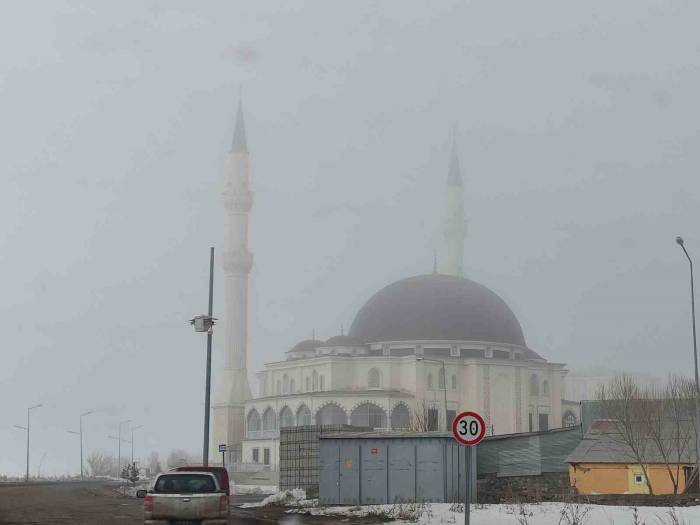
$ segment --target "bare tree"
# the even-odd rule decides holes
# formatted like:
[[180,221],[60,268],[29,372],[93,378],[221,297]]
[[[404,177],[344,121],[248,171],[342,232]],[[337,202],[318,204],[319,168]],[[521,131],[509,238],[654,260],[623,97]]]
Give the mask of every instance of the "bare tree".
[[646,411],[654,409],[654,405],[632,377],[624,374],[614,377],[607,385],[603,385],[599,390],[597,396],[603,412],[615,431],[608,436],[625,447],[628,451],[630,457],[628,459],[639,465],[643,473],[650,495],[654,494],[647,467],[650,440],[648,429],[648,418]]
[[417,432],[423,432],[433,430],[431,427],[428,415],[428,407],[425,400],[419,402],[417,401],[410,419],[409,430]]
[[154,475],[162,472],[162,467],[160,461],[159,455],[157,451],[153,451],[149,454],[148,461],[148,469],[151,475]]
[[194,463],[201,460],[195,459],[194,455],[182,449],[173,449],[168,455],[166,460],[166,464],[169,469],[189,464]]
[[[690,446],[694,444],[694,426],[691,420],[692,408],[687,397],[688,391],[694,389],[693,383],[684,378],[671,375],[668,379],[667,384],[662,388],[649,386],[646,393],[647,403],[644,415],[648,435],[665,466],[674,490],[674,494],[678,494],[681,466],[688,461]],[[690,390],[686,383],[690,383]]]
[[86,460],[88,465],[91,476],[112,476],[116,475],[116,462],[115,457],[98,450],[89,454]]

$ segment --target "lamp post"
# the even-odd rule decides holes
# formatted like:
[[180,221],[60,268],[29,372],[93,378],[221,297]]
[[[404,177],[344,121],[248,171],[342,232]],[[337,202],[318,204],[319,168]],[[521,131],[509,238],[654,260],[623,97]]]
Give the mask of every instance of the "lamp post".
[[689,263],[690,269],[691,307],[693,340],[694,362],[694,366],[696,393],[695,397],[696,413],[696,462],[697,478],[700,480],[700,391],[700,385],[698,369],[697,339],[696,332],[694,286],[693,262],[689,254],[684,245],[684,241],[681,236],[677,236],[676,241],[682,249]]
[[211,363],[212,343],[213,327],[216,319],[212,317],[213,313],[213,285],[214,263],[214,247],[210,247],[210,267],[209,286],[208,309],[208,314],[195,316],[190,322],[194,327],[196,332],[207,332],[206,367],[205,396],[203,444],[203,465],[208,467],[209,447],[210,407],[211,375]]
[[91,410],[80,414],[80,421],[79,432],[71,431],[69,430],[68,432],[79,436],[80,442],[80,472],[81,480],[84,479],[84,473],[83,450],[83,420],[82,422],[83,417],[92,414],[94,411]]
[[118,439],[117,437],[118,445],[118,476],[121,476],[121,440],[122,442],[121,433],[121,429],[123,424],[127,424],[131,422],[130,418],[129,420],[125,420],[120,422],[118,428]]
[[[417,361],[432,362],[437,363],[442,365],[443,388],[444,396],[444,404],[445,426],[445,430],[448,431],[450,430],[450,423],[447,416],[447,380],[445,366],[445,361],[436,359],[430,359],[420,356],[415,358]],[[440,385],[439,377],[438,378],[438,389]]]
[[26,431],[27,435],[26,454],[26,474],[25,481],[28,482],[29,480],[29,461],[30,453],[29,455],[30,447],[30,414],[31,410],[44,406],[42,404],[38,404],[27,408],[27,423],[26,427],[18,425],[14,425],[15,427]]
[[143,425],[139,425],[139,426],[131,428],[131,462],[133,465],[134,461],[134,430],[138,429],[143,428]]

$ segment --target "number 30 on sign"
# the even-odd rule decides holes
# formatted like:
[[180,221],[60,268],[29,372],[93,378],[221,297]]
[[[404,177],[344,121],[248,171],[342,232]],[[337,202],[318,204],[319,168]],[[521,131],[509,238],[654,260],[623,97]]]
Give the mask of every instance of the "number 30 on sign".
[[479,443],[484,437],[486,430],[485,420],[478,413],[470,411],[466,411],[457,415],[452,424],[452,432],[454,437],[460,444],[468,446],[473,446]]

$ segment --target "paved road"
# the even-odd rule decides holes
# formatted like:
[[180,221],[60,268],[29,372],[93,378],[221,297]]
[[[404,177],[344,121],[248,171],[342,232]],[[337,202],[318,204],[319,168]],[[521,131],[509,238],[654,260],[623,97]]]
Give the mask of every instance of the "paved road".
[[[117,485],[109,482],[86,481],[88,482],[69,482],[18,484],[0,484],[0,525],[7,525],[97,525],[130,525],[143,523],[143,500],[121,496],[116,490]],[[231,525],[254,525],[277,522],[262,520],[254,516],[236,516],[231,519]]]
[[[83,482],[67,482],[16,484],[0,484],[0,525],[143,525],[143,500],[121,495],[117,490],[118,484],[102,481],[87,481]],[[355,519],[346,521],[331,517],[288,515],[285,507],[270,507],[246,509],[236,508],[244,501],[259,501],[266,495],[241,495],[232,497],[230,525],[269,525],[273,524],[290,525],[336,525],[341,521],[348,523],[372,523],[372,519]]]

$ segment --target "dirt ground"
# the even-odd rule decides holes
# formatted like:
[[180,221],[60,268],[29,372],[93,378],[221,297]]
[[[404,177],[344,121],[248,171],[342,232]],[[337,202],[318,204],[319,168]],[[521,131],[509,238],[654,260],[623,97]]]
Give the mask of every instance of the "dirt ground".
[[[53,525],[129,525],[143,523],[143,500],[122,496],[117,491],[117,486],[109,482],[85,482],[39,483],[27,485],[21,484],[0,484],[0,525],[25,525],[30,524]],[[321,517],[288,515],[285,508],[277,507],[247,509],[231,508],[231,525],[259,525],[266,524],[299,525],[305,524],[318,525],[338,524],[339,522],[350,523],[350,520],[343,520]],[[351,521],[368,525],[374,521],[366,519]]]
[[58,524],[93,525],[97,524],[116,525],[143,523],[143,501],[125,497],[117,494],[115,485],[103,482],[62,482],[25,485],[19,484],[8,486],[0,484],[0,524],[45,524],[49,525]]

